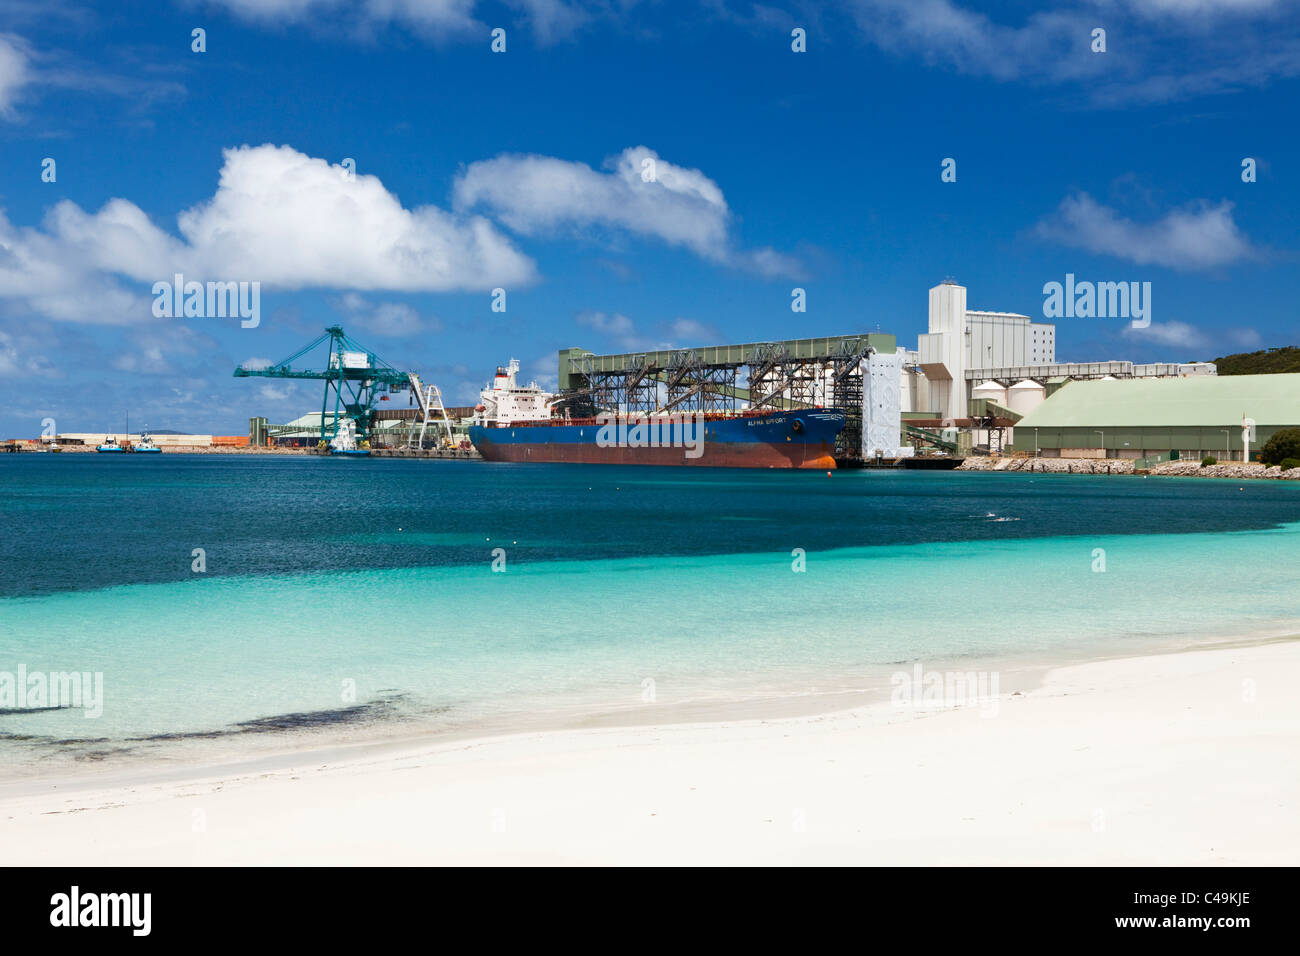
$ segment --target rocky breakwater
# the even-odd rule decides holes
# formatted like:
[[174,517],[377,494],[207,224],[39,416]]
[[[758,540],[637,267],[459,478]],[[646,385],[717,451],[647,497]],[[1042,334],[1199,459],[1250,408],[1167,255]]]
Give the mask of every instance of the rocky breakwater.
[[[1136,473],[1134,460],[1128,459],[1099,459],[1008,457],[967,457],[957,470],[1070,474],[1132,475]],[[1168,462],[1154,466],[1145,473],[1155,476],[1172,476],[1235,479],[1277,479],[1300,480],[1300,467],[1284,471],[1278,466],[1266,466],[1256,463],[1228,462],[1205,466],[1194,460]]]
[[1009,457],[967,457],[957,470],[970,471],[990,471],[1074,474],[1134,474],[1133,460],[1101,459]]

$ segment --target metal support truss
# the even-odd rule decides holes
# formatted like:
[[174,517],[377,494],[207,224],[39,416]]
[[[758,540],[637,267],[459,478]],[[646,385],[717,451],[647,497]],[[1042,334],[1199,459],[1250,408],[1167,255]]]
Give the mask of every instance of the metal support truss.
[[808,407],[827,404],[828,359],[824,358],[797,358],[786,355],[767,354],[750,366],[749,389],[752,408],[773,404],[779,407],[778,400],[788,405]]
[[651,374],[656,368],[643,355],[623,369],[607,372],[587,371],[587,378],[590,385],[591,402],[599,409],[632,412],[649,412],[658,405],[658,382]]
[[875,350],[870,346],[846,343],[842,343],[838,354],[831,358],[831,389],[830,404],[844,411],[846,416],[845,426],[836,438],[835,453],[838,459],[858,458],[861,454],[863,423],[864,383],[861,363]]
[[738,401],[736,383],[738,365],[713,365],[703,363],[696,352],[687,350],[674,353],[668,368],[661,376],[666,386],[667,397],[655,411],[679,410],[706,413],[736,411]]

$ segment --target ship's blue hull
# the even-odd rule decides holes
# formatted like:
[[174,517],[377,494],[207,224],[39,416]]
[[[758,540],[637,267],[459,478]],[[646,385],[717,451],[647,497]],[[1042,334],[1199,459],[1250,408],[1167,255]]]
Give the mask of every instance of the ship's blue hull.
[[470,426],[469,437],[484,458],[491,461],[554,462],[780,468],[834,468],[834,440],[846,421],[843,411],[835,409],[809,409],[714,418],[710,420],[678,422],[675,427],[663,428],[662,419],[595,421],[573,424]]

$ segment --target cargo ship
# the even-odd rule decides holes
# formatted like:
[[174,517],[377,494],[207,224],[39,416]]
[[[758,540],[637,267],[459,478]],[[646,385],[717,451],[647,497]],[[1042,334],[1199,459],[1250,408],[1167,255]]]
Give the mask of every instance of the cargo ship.
[[484,389],[467,433],[485,461],[662,465],[689,465],[727,467],[834,469],[834,440],[845,424],[845,413],[839,409],[753,410],[736,413],[671,413],[618,416],[611,413],[581,419],[556,416],[554,396],[533,383],[525,387],[517,384],[518,361],[512,359],[508,366],[498,368],[492,385]]

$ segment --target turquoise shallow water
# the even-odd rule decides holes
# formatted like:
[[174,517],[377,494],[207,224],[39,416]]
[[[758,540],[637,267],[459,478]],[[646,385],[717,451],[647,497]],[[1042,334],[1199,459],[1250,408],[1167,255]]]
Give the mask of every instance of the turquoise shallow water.
[[[167,750],[203,743],[238,750],[311,732],[322,739],[536,721],[562,714],[627,712],[651,718],[654,705],[887,686],[887,673],[915,660],[936,667],[977,660],[1062,660],[1131,652],[1222,636],[1300,631],[1300,492],[1290,483],[932,473],[805,474],[460,463],[176,456],[147,462],[25,455],[0,463],[6,536],[1,547],[0,672],[103,672],[103,714],[0,706],[0,755],[18,767]],[[205,549],[208,572],[192,572],[192,548]],[[496,547],[505,548],[505,572],[491,570]],[[794,549],[803,549],[805,571],[793,571]]]

